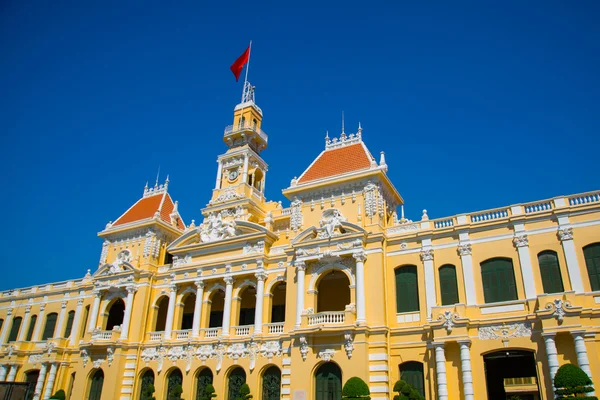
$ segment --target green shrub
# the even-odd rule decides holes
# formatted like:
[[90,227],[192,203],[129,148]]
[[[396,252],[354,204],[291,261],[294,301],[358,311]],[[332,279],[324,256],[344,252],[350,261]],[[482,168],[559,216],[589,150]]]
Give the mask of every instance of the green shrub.
[[183,391],[181,385],[175,385],[168,394],[168,400],[178,400],[182,399],[181,396],[181,395]]
[[244,383],[241,387],[239,393],[239,397],[235,400],[248,400],[252,398],[253,397],[250,393],[250,390],[248,384]]
[[370,400],[370,391],[367,384],[359,377],[351,377],[345,384],[342,391],[342,397],[348,399],[359,399]]
[[64,390],[61,389],[54,393],[54,395],[49,399],[64,400],[66,399],[66,395],[64,391]]
[[393,391],[399,394],[394,396],[394,400],[425,400],[416,389],[409,384],[402,380],[399,380],[394,384]]
[[200,398],[200,400],[209,400],[216,397],[214,386],[211,384],[207,384],[204,389],[203,392],[203,394]]
[[155,400],[155,398],[153,395],[154,391],[155,393],[155,388],[153,384],[148,384],[141,393],[140,400]]
[[582,398],[593,399],[597,400],[597,397],[588,397],[584,394],[594,391],[593,387],[593,383],[586,373],[578,367],[572,364],[565,364],[558,369],[554,379],[554,384],[556,391],[557,399],[563,399],[575,397]]

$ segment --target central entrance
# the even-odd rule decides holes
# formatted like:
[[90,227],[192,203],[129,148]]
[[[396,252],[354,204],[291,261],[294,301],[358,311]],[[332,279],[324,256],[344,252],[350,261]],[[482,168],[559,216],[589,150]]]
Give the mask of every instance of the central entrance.
[[316,391],[315,400],[341,400],[342,392],[342,377],[340,368],[334,363],[328,362],[321,365],[317,370],[315,376],[315,387]]
[[502,350],[485,355],[484,360],[488,400],[505,400],[511,396],[517,396],[523,400],[540,400],[539,389],[537,379],[537,371],[535,357],[534,353],[530,351],[516,350]]

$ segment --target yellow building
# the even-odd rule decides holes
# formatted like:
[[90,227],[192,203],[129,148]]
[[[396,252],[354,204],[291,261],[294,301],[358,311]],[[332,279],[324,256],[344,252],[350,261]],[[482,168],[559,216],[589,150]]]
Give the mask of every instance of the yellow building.
[[185,224],[168,192],[168,182],[144,190],[142,198],[98,234],[104,240],[98,268],[80,279],[0,292],[0,381],[31,383],[33,399],[46,399],[62,388],[70,399],[140,399],[140,393],[152,382],[156,398],[162,400],[180,384],[185,400],[198,399],[207,383],[213,382],[218,399],[234,400],[242,383],[247,382],[256,400],[338,400],[343,383],[352,376],[361,377],[369,386],[374,400],[392,399],[394,382],[402,377],[430,399],[503,399],[517,393],[524,399],[553,399],[552,378],[560,364],[574,363],[597,381],[600,376],[598,333],[600,325],[600,192],[584,193],[431,220],[424,210],[421,221],[409,221],[395,211],[402,210],[403,199],[390,181],[383,152],[376,161],[363,142],[362,131],[326,140],[324,151],[282,192],[291,202],[289,207],[264,199],[267,165],[260,155],[269,140],[262,128],[262,111],[254,102],[253,89],[248,85],[242,103],[235,106],[233,124],[225,128],[224,137],[228,150],[218,158],[215,186],[200,223]]

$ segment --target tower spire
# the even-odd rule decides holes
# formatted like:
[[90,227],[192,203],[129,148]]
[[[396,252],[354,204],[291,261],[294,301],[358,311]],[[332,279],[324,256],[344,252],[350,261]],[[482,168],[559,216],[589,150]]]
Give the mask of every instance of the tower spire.
[[158,187],[159,183],[158,184],[159,180],[160,170],[160,164],[158,167],[157,175],[155,183],[155,188]]
[[344,118],[345,120],[344,115],[344,111],[342,111],[342,128],[341,132],[343,136],[345,133],[345,126],[344,128],[345,123]]

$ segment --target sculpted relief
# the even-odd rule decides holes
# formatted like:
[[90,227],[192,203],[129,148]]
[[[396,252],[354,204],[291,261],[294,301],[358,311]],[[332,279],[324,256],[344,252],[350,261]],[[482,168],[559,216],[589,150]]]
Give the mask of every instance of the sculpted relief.
[[202,242],[209,242],[226,239],[237,235],[237,231],[235,221],[223,221],[221,213],[209,215],[204,224],[200,228],[200,235]]

